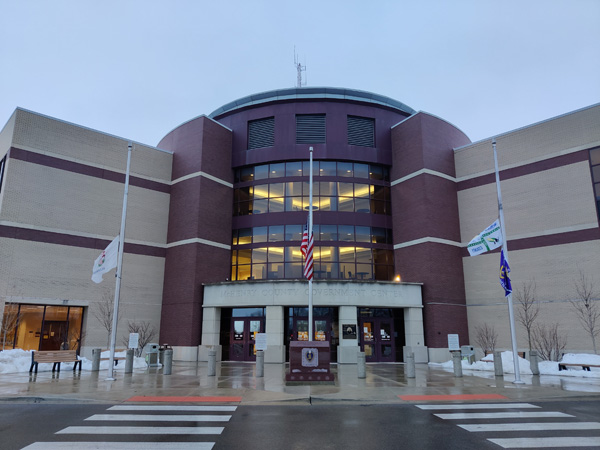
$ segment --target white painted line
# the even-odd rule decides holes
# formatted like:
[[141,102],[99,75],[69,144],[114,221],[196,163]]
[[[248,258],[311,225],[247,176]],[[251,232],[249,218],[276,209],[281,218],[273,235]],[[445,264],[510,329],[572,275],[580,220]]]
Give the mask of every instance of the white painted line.
[[544,438],[537,438],[487,439],[490,441],[504,448],[555,448],[560,447],[564,448],[581,447],[600,447],[600,437],[546,437]]
[[235,411],[238,406],[217,406],[183,405],[179,406],[175,405],[118,405],[108,408],[108,410],[118,410],[141,411],[188,411],[223,412]]
[[450,404],[428,405],[414,405],[419,408],[425,410],[444,410],[467,409],[497,409],[520,408],[541,408],[537,406],[526,403],[505,403],[501,404]]
[[504,412],[482,413],[460,413],[438,414],[433,414],[442,419],[450,420],[477,419],[499,419],[526,418],[571,417],[575,417],[571,415],[559,412],[547,412],[542,411],[538,412]]
[[512,423],[490,424],[456,424],[460,427],[470,432],[488,432],[511,431],[539,431],[562,430],[595,430],[600,429],[600,423],[596,422],[551,422],[547,423]]
[[133,414],[95,414],[85,419],[85,420],[108,421],[166,421],[170,422],[177,421],[206,422],[228,422],[232,416],[228,415],[172,415]]
[[217,434],[222,434],[224,427],[141,427],[119,426],[70,426],[57,432],[56,434],[146,434],[150,435],[157,434],[182,435],[194,435]]
[[96,450],[211,450],[214,446],[214,442],[37,442],[24,448],[23,450],[79,450],[83,449]]

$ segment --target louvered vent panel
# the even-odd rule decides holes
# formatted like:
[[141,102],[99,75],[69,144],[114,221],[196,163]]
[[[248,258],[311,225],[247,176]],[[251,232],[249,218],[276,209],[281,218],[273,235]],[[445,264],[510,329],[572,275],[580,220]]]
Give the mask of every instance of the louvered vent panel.
[[266,147],[270,147],[274,145],[274,117],[261,119],[248,122],[248,149],[253,149]]
[[326,143],[326,128],[325,115],[296,115],[296,144],[311,144]]
[[348,116],[348,144],[352,145],[368,147],[375,147],[374,126],[374,119],[361,117]]

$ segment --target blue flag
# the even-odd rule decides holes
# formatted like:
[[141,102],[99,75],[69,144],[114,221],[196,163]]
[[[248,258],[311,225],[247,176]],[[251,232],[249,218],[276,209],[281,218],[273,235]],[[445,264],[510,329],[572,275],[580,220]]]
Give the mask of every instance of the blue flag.
[[505,296],[508,296],[512,291],[511,283],[509,278],[510,268],[506,259],[505,258],[503,250],[501,250],[500,273],[499,279],[501,284],[505,291]]

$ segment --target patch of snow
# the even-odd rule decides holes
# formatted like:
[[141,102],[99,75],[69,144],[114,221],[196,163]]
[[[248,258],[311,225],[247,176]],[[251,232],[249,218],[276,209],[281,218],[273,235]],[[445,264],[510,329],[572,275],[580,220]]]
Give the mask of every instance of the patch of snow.
[[[12,349],[0,351],[0,374],[9,373],[17,373],[28,372],[31,366],[31,351],[26,351],[19,349]],[[133,369],[146,369],[147,365],[143,357],[134,357]],[[79,357],[82,361],[82,371],[91,371],[92,365],[92,361],[83,357]],[[46,372],[52,370],[53,363],[40,363],[38,366],[38,372]],[[100,370],[108,370],[110,361],[100,361]],[[74,363],[61,363],[61,370],[72,369]],[[114,370],[124,370],[125,364],[125,360],[120,360]],[[115,357],[126,357],[126,351],[115,352]],[[101,357],[110,358],[110,351],[102,352]]]
[[[539,361],[538,366],[541,375],[549,375],[573,377],[588,378],[600,378],[600,368],[591,367],[591,371],[584,370],[580,367],[571,367],[567,370],[558,370],[558,362],[554,361]],[[461,361],[463,371],[475,371],[494,372],[494,357],[492,353],[482,359],[472,364],[465,360]],[[600,365],[600,355],[588,354],[576,354],[570,353],[564,355],[561,362],[567,363]],[[514,374],[514,366],[513,353],[510,351],[501,352],[503,373]],[[519,357],[519,368],[520,374],[527,375],[532,375],[530,364],[528,360]],[[451,360],[440,364],[434,364],[446,369],[453,370],[453,361]]]

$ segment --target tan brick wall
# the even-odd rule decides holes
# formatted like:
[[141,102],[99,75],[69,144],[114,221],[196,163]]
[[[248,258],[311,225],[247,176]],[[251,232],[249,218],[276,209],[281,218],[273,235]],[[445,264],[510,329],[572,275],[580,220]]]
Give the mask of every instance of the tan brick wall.
[[[545,231],[585,226],[597,223],[596,212],[589,163],[585,161],[502,181],[501,185],[506,227],[508,238],[543,234]],[[468,242],[498,217],[497,194],[495,183],[458,191],[459,214],[461,225],[461,239],[463,243]]]
[[[15,127],[13,145],[26,150],[31,150],[98,167],[108,168],[122,173],[126,172],[127,150],[128,140],[120,138],[27,111],[18,109]],[[134,149],[132,153],[131,170],[132,175],[138,175],[149,179],[171,181],[172,154],[141,144],[134,144]]]
[[[579,351],[592,351],[591,340],[581,327],[568,300],[576,298],[575,283],[580,268],[594,283],[597,292],[596,296],[600,298],[600,241],[589,241],[580,243],[553,246],[517,251],[509,251],[513,291],[522,290],[523,284],[534,280],[537,286],[536,297],[541,304],[540,321],[549,324],[558,323],[568,338],[568,349]],[[499,335],[498,346],[508,350],[511,346],[509,328],[508,309],[503,290],[498,281],[500,255],[496,253],[463,258],[469,327],[469,332],[473,346],[476,327],[485,323],[493,325]],[[517,323],[517,337],[519,348],[523,350],[527,347],[526,334],[523,327]],[[518,305],[514,294],[513,295],[516,317]]]
[[0,132],[0,160],[5,156],[12,144],[13,134],[15,124],[16,116],[16,111],[10,118],[6,124]]
[[[105,236],[114,237],[119,233],[121,220],[124,185],[119,183],[22,161],[11,159],[4,189],[0,220],[53,229],[60,231],[85,233],[101,237]],[[126,241],[131,240],[162,244],[166,243],[169,207],[169,195],[161,192],[130,186],[128,199]]]
[[[498,162],[500,167],[519,165],[548,157],[550,155],[557,156],[561,151],[600,144],[600,105],[552,119],[502,135],[497,138],[497,146]],[[494,165],[491,138],[460,149],[455,152],[456,178],[468,177],[476,174],[494,172]]]
[[[114,269],[104,276],[104,281],[98,285],[90,280],[93,262],[98,255],[97,250],[11,239],[0,238],[0,296],[14,302],[43,304],[59,302],[73,306],[85,306],[86,339],[84,345],[105,347],[107,334],[90,312],[97,307],[97,303],[105,299],[114,300],[115,282]],[[127,335],[127,321],[150,321],[155,328],[159,330],[163,286],[164,258],[128,254],[124,256],[120,301],[121,318],[117,333],[117,345],[122,346],[121,341],[123,336]]]

